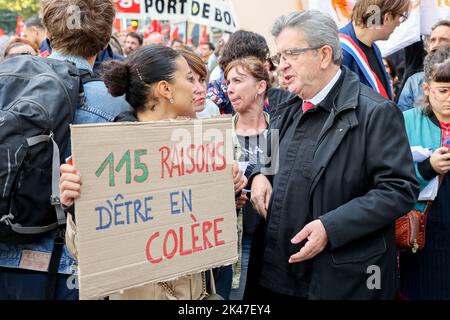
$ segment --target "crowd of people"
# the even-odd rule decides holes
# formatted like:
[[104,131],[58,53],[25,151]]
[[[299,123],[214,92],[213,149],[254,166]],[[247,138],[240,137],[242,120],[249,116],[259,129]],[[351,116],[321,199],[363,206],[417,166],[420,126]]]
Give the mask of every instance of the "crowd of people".
[[[438,21],[427,38],[414,46],[425,49],[426,57],[419,60],[423,70],[412,73],[407,49],[388,57],[383,57],[375,41],[387,40],[398,26],[407,19],[411,8],[410,0],[357,0],[348,25],[340,29],[329,15],[313,10],[288,13],[274,21],[272,31],[277,51],[272,55],[265,38],[257,33],[243,30],[223,35],[217,44],[206,42],[195,48],[177,39],[168,42],[159,32],[145,37],[133,31],[121,36],[112,34],[115,13],[113,0],[41,0],[41,14],[26,21],[21,37],[12,38],[4,48],[0,68],[14,65],[17,58],[50,59],[71,64],[83,74],[83,99],[76,108],[72,124],[156,121],[184,117],[204,119],[231,113],[234,150],[233,178],[236,203],[239,260],[236,264],[181,277],[168,282],[151,284],[110,295],[109,299],[142,299],[155,300],[178,299],[197,300],[216,292],[226,300],[273,301],[293,301],[319,299],[400,299],[410,300],[450,299],[450,178],[446,175],[450,169],[450,20]],[[78,256],[76,216],[83,214],[74,205],[83,188],[82,179],[76,167],[64,161],[72,152],[69,146],[62,150],[58,201],[67,216],[64,245],[59,253],[55,254],[59,229],[50,230],[31,241],[8,241],[1,234],[12,225],[11,194],[2,197],[0,209],[0,299],[78,299],[78,290],[67,287],[67,281],[76,269]],[[426,237],[424,247],[418,250],[400,250],[396,245],[396,220],[412,210],[428,213],[423,225]],[[65,23],[70,18],[69,5],[78,5],[83,12],[83,23],[75,30]],[[420,196],[437,178],[440,182],[436,193],[430,200]],[[372,5],[378,6],[382,17],[377,26],[373,24]],[[0,191],[8,186],[7,176],[0,169]],[[410,150],[419,147],[429,153],[418,159]],[[374,265],[379,271],[375,282],[369,283]],[[0,115],[17,109],[1,105]],[[0,119],[0,143],[6,143],[8,136],[3,137]],[[238,162],[246,164],[244,171],[239,170]]]

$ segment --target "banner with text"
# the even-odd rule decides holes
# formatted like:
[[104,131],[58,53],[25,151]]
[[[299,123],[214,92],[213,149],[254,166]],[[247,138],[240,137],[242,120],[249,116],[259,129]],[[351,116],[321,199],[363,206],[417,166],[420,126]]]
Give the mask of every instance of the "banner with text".
[[175,22],[187,21],[221,29],[226,31],[233,32],[236,30],[236,24],[234,16],[232,12],[231,6],[228,0],[115,0],[116,8],[118,12],[118,18],[125,18],[136,19],[149,17],[153,20],[167,20]]

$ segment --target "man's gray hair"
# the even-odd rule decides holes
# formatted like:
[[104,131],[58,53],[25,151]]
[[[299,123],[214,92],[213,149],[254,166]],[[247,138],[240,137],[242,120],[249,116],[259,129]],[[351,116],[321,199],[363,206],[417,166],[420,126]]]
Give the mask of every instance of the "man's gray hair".
[[437,23],[433,25],[432,30],[433,31],[437,28],[443,26],[450,27],[450,20],[449,20],[443,19],[445,20],[441,20],[437,22]]
[[315,10],[305,10],[307,11],[295,12],[279,17],[272,27],[272,35],[276,38],[286,28],[299,28],[304,32],[306,41],[310,47],[321,47],[325,45],[331,46],[333,53],[333,63],[340,66],[342,63],[343,56],[338,33],[338,28],[335,22],[328,14]]

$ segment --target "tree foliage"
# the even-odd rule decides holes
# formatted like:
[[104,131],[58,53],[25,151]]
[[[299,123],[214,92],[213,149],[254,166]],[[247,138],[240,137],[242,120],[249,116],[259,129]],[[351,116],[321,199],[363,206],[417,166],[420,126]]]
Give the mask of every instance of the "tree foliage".
[[25,19],[26,19],[38,13],[39,8],[39,4],[38,0],[0,0],[0,10],[3,9],[9,10],[15,12],[19,15],[20,15]]

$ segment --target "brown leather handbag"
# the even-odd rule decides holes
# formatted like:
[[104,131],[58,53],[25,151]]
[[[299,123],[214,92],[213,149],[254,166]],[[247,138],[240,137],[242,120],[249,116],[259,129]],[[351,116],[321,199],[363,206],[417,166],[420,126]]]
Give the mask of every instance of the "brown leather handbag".
[[[397,247],[400,252],[409,251],[416,253],[418,249],[423,249],[425,245],[425,233],[426,227],[427,217],[432,205],[432,201],[428,201],[425,208],[423,212],[416,210],[412,210],[405,215],[396,220],[396,228],[395,233],[396,243]],[[439,187],[443,180],[444,175],[439,176]]]
[[416,253],[418,249],[423,249],[425,244],[425,233],[427,216],[429,211],[431,208],[432,201],[428,201],[424,212],[417,210],[412,210],[405,215],[396,220],[396,231],[395,229],[396,244],[399,251],[411,251],[412,253]]

